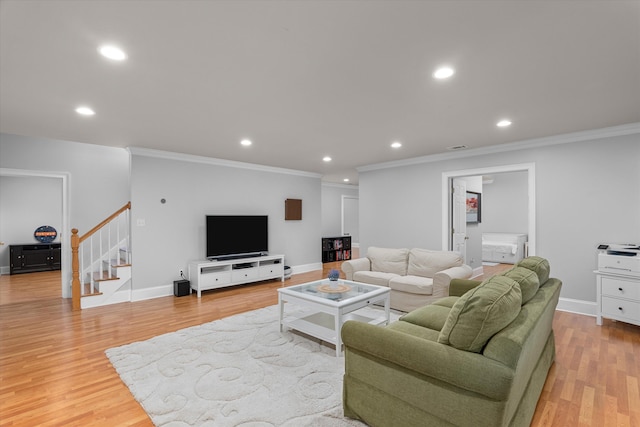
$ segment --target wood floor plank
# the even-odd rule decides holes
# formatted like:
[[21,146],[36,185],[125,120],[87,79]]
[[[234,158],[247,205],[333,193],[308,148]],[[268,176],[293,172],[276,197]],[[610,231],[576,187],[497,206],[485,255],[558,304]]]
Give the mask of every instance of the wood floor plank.
[[587,427],[592,426],[594,404],[595,390],[591,387],[586,386],[581,389],[583,390],[582,397],[580,404],[579,426]]
[[[60,298],[60,272],[45,272],[0,277],[0,426],[126,426],[147,427],[153,424],[122,382],[104,354],[105,349],[130,343],[232,315],[276,304],[279,281],[263,282],[257,284],[204,292],[200,300],[194,294],[180,298],[166,297],[73,312],[70,301]],[[536,427],[560,427],[577,425],[606,426],[640,426],[640,327],[606,320],[602,326],[596,326],[595,318],[557,311],[553,325],[556,336],[556,358],[543,389],[532,424]],[[339,268],[339,263],[323,264],[323,270],[296,275],[284,283],[288,286],[325,277],[330,268]],[[485,271],[486,277],[511,266],[502,265]]]

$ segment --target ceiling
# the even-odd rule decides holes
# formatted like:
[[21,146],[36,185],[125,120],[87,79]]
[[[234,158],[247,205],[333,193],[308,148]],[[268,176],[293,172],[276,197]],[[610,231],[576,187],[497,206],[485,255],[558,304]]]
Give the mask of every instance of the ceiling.
[[[640,122],[640,1],[363,1],[122,1],[0,0],[0,132],[120,147],[141,147],[319,173],[325,182],[358,182],[356,167],[448,152],[448,147],[466,145],[471,149],[574,132]],[[125,49],[128,59],[118,63],[101,57],[96,49],[107,42]],[[457,71],[450,79],[440,81],[431,77],[434,70],[445,63]],[[77,105],[90,105],[97,114],[86,118],[74,112]],[[514,122],[507,128],[495,127],[502,117]],[[250,148],[239,145],[244,137],[254,141]],[[396,139],[404,145],[397,150],[389,147]]]

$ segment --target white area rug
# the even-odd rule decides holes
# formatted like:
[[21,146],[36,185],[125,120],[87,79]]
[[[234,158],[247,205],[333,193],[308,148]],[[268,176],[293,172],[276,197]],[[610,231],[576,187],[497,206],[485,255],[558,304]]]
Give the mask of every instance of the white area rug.
[[[106,355],[134,396],[157,426],[228,426],[263,427],[272,426],[297,427],[364,426],[360,423],[342,416],[342,378],[344,371],[344,357],[336,358],[334,348],[292,331],[279,332],[277,305],[266,308],[234,316],[123,346],[106,350]],[[362,310],[374,310],[379,313],[381,309],[368,307]],[[399,316],[392,312],[392,322]],[[293,310],[287,306],[287,315]]]

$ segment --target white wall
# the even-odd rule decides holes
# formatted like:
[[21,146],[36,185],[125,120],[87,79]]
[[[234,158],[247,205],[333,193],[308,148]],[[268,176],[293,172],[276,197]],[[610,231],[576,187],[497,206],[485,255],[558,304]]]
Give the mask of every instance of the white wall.
[[[269,253],[285,255],[285,263],[293,267],[295,272],[321,268],[321,186],[320,175],[303,173],[280,173],[276,171],[255,170],[208,163],[205,158],[197,158],[203,162],[185,160],[194,156],[178,156],[174,159],[137,154],[134,149],[131,161],[131,175],[133,279],[134,293],[139,298],[157,296],[168,289],[174,280],[179,279],[178,273],[181,268],[186,272],[189,261],[205,259],[205,214],[241,214],[269,216]],[[302,221],[284,221],[284,207],[286,198],[302,199]],[[144,219],[145,226],[137,226],[138,219]],[[164,197],[166,204],[159,202]]]
[[[322,237],[332,237],[341,236],[342,230],[342,195],[354,197],[358,197],[358,187],[335,184],[325,184],[322,184],[321,196],[322,196],[321,202],[322,208],[321,212],[322,226]],[[351,243],[358,243],[355,240]]]
[[596,302],[595,279],[593,273],[596,263],[596,245],[601,242],[640,242],[640,133],[630,135],[606,137],[591,140],[532,148],[446,160],[410,164],[382,169],[360,170],[359,179],[361,223],[361,252],[366,253],[367,246],[418,247],[441,249],[442,217],[441,196],[442,172],[534,162],[535,166],[537,211],[537,254],[550,260],[553,276],[563,280],[562,297],[591,302]]
[[[4,274],[8,274],[10,265],[9,252],[9,244],[41,243],[34,238],[34,230],[43,225],[50,225],[60,232],[62,225],[62,191],[61,180],[53,178],[0,176],[0,241],[4,242],[4,246],[0,246],[0,271]],[[59,235],[53,242],[60,243]]]

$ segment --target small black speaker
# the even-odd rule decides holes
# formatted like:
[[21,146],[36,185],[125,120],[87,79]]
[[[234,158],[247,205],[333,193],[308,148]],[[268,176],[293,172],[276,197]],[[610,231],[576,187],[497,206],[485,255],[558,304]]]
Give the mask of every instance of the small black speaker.
[[178,297],[186,296],[190,294],[190,281],[188,280],[178,280],[173,282],[174,286],[174,294],[177,298]]

